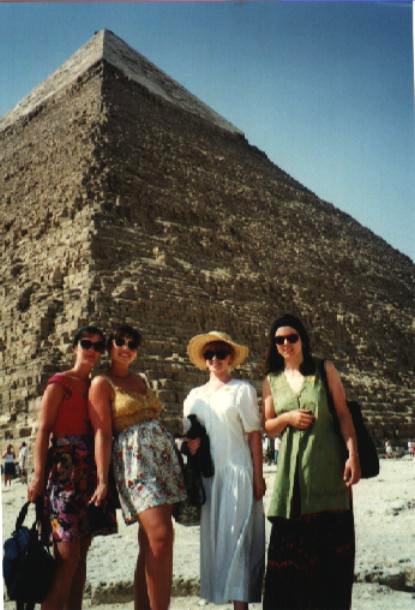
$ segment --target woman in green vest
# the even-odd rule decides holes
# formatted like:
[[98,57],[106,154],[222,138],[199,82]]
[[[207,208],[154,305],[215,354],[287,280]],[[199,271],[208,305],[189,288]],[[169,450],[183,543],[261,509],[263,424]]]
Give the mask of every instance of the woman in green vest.
[[[360,470],[355,433],[351,417],[347,408],[344,389],[339,374],[332,363],[312,358],[309,338],[301,320],[287,313],[273,323],[269,337],[269,349],[266,365],[266,376],[263,383],[263,400],[266,432],[273,437],[280,436],[282,440],[268,516],[273,525],[269,546],[263,610],[346,610],[350,609],[354,567],[354,525],[352,507],[351,486],[360,480]],[[342,450],[342,441],[336,432],[328,404],[326,387],[320,373],[321,366],[325,367],[328,387],[333,399],[343,438],[350,454],[345,462]]]

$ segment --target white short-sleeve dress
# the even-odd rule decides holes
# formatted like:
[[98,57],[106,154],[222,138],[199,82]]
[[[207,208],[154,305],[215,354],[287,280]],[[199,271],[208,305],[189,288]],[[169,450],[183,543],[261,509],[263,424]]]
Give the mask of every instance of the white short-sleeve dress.
[[264,566],[265,542],[264,512],[262,500],[256,502],[253,496],[253,468],[247,434],[261,428],[256,391],[247,381],[233,379],[214,391],[204,386],[194,388],[184,401],[184,415],[195,414],[206,429],[209,436],[215,471],[213,478],[203,479],[207,499],[202,508],[200,532],[200,595],[212,603],[225,603],[231,600],[250,602],[260,602]]

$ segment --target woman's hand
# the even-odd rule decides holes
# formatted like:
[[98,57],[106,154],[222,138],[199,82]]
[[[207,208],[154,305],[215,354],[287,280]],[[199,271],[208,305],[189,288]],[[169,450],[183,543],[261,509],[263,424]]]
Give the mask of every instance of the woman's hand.
[[94,492],[89,501],[89,504],[92,504],[96,506],[100,506],[108,494],[108,484],[104,482],[98,482],[97,486]]
[[28,488],[27,499],[31,502],[35,502],[40,495],[41,495],[43,491],[44,483],[41,477],[36,476],[31,479],[30,484]]
[[197,438],[193,439],[185,439],[187,444],[188,449],[190,453],[192,456],[196,454],[200,447],[201,442],[201,438]]
[[259,500],[265,495],[266,489],[266,485],[264,477],[258,480],[257,481],[254,477],[253,488],[254,499],[258,501]]
[[302,409],[297,409],[299,410],[290,411],[287,415],[289,425],[295,428],[300,430],[304,430],[310,427],[314,423],[315,419],[314,415],[309,411]]
[[350,487],[355,484],[358,483],[361,477],[360,463],[358,458],[356,454],[354,454],[347,459],[345,465],[343,479],[345,482],[347,487]]

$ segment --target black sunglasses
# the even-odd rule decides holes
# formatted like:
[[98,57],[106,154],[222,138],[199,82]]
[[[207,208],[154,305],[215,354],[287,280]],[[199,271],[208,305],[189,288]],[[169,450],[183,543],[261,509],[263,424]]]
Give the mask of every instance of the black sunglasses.
[[215,350],[208,350],[202,354],[205,360],[211,360],[215,357],[215,355],[218,360],[224,360],[230,353],[228,350],[224,349],[219,349]]
[[299,335],[295,333],[287,335],[281,335],[274,338],[274,341],[276,345],[283,345],[286,339],[288,343],[293,344],[297,342],[299,338]]
[[105,343],[104,341],[100,341],[94,342],[88,339],[80,339],[78,344],[82,347],[81,348],[86,350],[91,349],[99,353],[103,353],[105,350]]
[[125,345],[131,350],[137,350],[138,346],[139,346],[139,342],[135,340],[128,340],[122,337],[115,337],[114,339],[114,343],[117,347],[121,347]]

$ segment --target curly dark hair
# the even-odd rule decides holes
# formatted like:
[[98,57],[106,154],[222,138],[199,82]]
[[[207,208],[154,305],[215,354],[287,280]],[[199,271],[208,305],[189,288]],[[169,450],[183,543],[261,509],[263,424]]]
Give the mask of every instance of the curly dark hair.
[[278,328],[285,326],[293,327],[298,333],[302,342],[303,362],[301,363],[300,370],[304,375],[315,373],[315,364],[312,358],[310,340],[308,334],[303,324],[300,319],[292,314],[286,313],[273,322],[269,334],[268,349],[265,364],[265,374],[272,372],[278,372],[284,370],[284,360],[275,347],[275,334]]
[[106,345],[108,351],[111,351],[112,343],[115,337],[128,337],[137,342],[138,346],[141,342],[142,338],[142,334],[136,329],[131,326],[126,324],[122,324],[114,328],[112,332],[108,336]]

